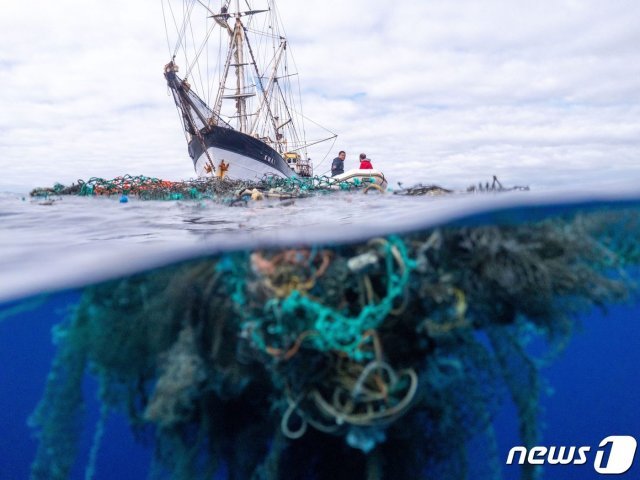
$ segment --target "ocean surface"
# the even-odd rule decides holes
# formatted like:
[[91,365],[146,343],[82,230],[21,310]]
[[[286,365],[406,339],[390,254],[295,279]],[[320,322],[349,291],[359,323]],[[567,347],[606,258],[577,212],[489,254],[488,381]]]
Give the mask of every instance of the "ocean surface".
[[[16,193],[0,193],[0,478],[140,479],[145,478],[253,478],[238,465],[276,458],[289,470],[270,477],[268,460],[259,478],[493,478],[602,479],[596,468],[626,461],[615,446],[599,446],[608,436],[640,438],[639,320],[640,194],[622,186],[607,192],[516,192],[413,197],[346,192],[295,200],[250,202],[246,207],[231,207],[211,201],[148,201],[64,196],[35,199]],[[589,447],[585,462],[527,468],[506,464],[511,448],[527,446]],[[335,361],[353,376],[349,383],[327,374],[317,385],[302,377],[318,363]],[[319,317],[345,321],[351,336],[314,323]],[[348,383],[353,393],[349,412],[330,418],[337,406],[347,408],[340,396]],[[333,408],[318,400],[330,378],[335,390]],[[638,454],[619,478],[640,478]],[[203,318],[226,318],[217,338]],[[346,462],[342,471],[327,474],[321,462]],[[202,354],[205,343],[228,357]],[[190,356],[190,370],[178,369],[176,361]],[[319,433],[316,423],[331,424],[332,433]],[[203,270],[219,283],[201,284]],[[383,382],[384,402],[373,394]],[[260,448],[247,445],[264,434]],[[221,375],[214,382],[200,371]],[[222,419],[211,413],[212,404],[222,412]],[[164,324],[153,333],[154,317]],[[301,440],[291,431],[307,429]],[[568,247],[560,257],[549,252]],[[504,343],[500,336],[508,334],[514,342]],[[173,387],[163,384],[173,374]]]

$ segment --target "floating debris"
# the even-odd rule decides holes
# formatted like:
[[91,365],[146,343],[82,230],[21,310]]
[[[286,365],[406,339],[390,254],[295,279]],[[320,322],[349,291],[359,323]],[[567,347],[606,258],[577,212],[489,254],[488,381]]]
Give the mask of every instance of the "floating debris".
[[[445,188],[435,184],[423,185],[422,182],[411,187],[403,188],[401,182],[398,183],[400,189],[394,191],[394,195],[417,196],[421,196],[425,195],[430,196],[436,196],[447,195],[457,193],[453,190]],[[466,192],[471,193],[484,192],[496,192],[519,191],[529,191],[529,186],[518,186],[507,188],[503,186],[496,176],[493,176],[493,180],[490,185],[488,181],[484,186],[481,182],[477,186],[473,185],[467,188]]]
[[[231,253],[181,264],[86,288],[74,313],[53,332],[58,349],[43,399],[30,421],[41,444],[32,467],[33,478],[69,478],[81,433],[83,380],[87,372],[98,378],[103,411],[125,412],[135,432],[152,432],[156,449],[151,471],[177,479],[209,479],[224,470],[229,478],[290,479],[365,479],[466,478],[469,467],[466,447],[471,438],[492,435],[492,419],[508,393],[515,404],[520,424],[521,444],[529,448],[539,442],[538,405],[541,389],[537,363],[523,345],[533,329],[548,340],[552,351],[568,342],[576,323],[576,314],[625,299],[633,289],[623,269],[640,263],[640,213],[636,210],[605,210],[523,224],[442,227],[419,233],[372,239],[361,244],[301,247]],[[525,464],[521,473],[524,480],[536,479],[535,465]]]
[[[384,193],[385,189],[374,183],[367,183],[359,180],[338,182],[330,177],[294,178],[283,178],[272,176],[266,176],[258,181],[234,180],[211,177],[173,182],[150,177],[126,175],[110,180],[95,177],[86,181],[80,180],[68,187],[58,183],[51,188],[36,188],[29,194],[33,197],[45,197],[68,195],[89,196],[117,196],[122,199],[131,196],[144,200],[197,200],[208,199],[225,203],[231,206],[247,206],[250,200],[274,199],[287,200],[340,191],[362,191],[366,194],[372,191]],[[394,191],[394,195],[415,196],[436,196],[453,194],[458,192],[434,184],[428,185],[419,184],[405,188],[399,183],[400,188]],[[485,192],[528,191],[529,187],[517,187],[505,188],[494,175],[492,184],[470,186],[466,192]]]
[[57,183],[51,188],[36,188],[29,193],[33,197],[45,197],[67,195],[90,196],[135,196],[143,200],[174,200],[207,199],[237,203],[236,200],[247,195],[254,200],[268,198],[284,200],[337,191],[349,191],[363,189],[371,184],[358,181],[339,181],[325,176],[306,178],[282,178],[268,175],[257,181],[221,179],[213,177],[202,178],[185,181],[169,181],[151,177],[126,175],[109,180],[93,177],[87,181],[79,180],[70,187]]
[[517,186],[505,188],[494,174],[492,183],[490,185],[487,181],[483,186],[481,182],[477,185],[472,185],[467,188],[467,192],[471,193],[478,192],[496,192],[519,191],[528,191],[530,190],[529,186]]
[[398,183],[401,188],[402,189],[393,191],[395,195],[418,196],[425,195],[436,196],[450,194],[454,193],[454,191],[441,187],[437,185],[428,185],[418,184],[411,187],[406,188],[402,188],[402,184]]

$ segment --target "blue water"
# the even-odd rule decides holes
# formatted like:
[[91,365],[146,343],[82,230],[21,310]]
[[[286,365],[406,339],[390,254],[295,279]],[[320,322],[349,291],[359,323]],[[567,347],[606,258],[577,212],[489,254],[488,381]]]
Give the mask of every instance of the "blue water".
[[[0,300],[7,302],[0,307],[0,439],[0,480],[29,479],[29,469],[38,445],[26,423],[42,395],[55,350],[51,340],[51,328],[64,319],[79,300],[83,286],[208,253],[261,246],[307,243],[316,238],[325,243],[352,242],[384,233],[410,232],[434,225],[452,223],[468,225],[528,221],[600,205],[634,204],[633,194],[601,203],[583,195],[566,198],[519,196],[434,199],[354,196],[323,197],[285,206],[274,202],[238,209],[222,208],[212,203],[133,202],[125,206],[109,200],[63,198],[48,206],[16,195],[5,195],[0,202],[0,215],[3,219],[0,261]],[[542,446],[590,446],[593,455],[600,441],[611,435],[630,435],[640,440],[640,383],[637,379],[637,367],[640,363],[640,331],[636,325],[640,312],[637,295],[625,304],[608,306],[606,314],[595,309],[579,317],[580,331],[575,333],[564,351],[541,370],[546,390],[541,403]],[[97,458],[95,479],[146,479],[152,456],[152,438],[135,438],[121,412],[111,412]],[[514,406],[506,400],[494,421],[502,479],[519,479],[519,467],[504,465],[509,449],[520,444]],[[87,408],[80,449],[71,479],[84,479],[99,413],[95,380],[87,376],[84,392]],[[544,466],[542,478],[557,480],[603,478],[593,470],[593,456],[585,466]],[[482,442],[470,452],[471,460],[480,464],[486,458]],[[617,478],[640,479],[640,461],[638,457],[630,471]],[[630,273],[639,281],[638,269]]]

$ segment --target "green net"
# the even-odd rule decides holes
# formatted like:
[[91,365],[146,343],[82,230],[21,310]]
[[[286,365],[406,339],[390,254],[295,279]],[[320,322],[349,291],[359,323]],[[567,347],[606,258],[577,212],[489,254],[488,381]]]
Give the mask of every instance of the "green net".
[[113,196],[130,195],[145,200],[198,200],[207,199],[227,201],[236,199],[251,198],[254,191],[263,196],[278,198],[293,198],[328,192],[359,190],[373,183],[367,179],[340,182],[326,176],[287,178],[267,176],[257,181],[222,179],[210,177],[180,181],[168,181],[152,177],[126,175],[112,179],[93,177],[86,181],[80,180],[68,187],[58,183],[49,188],[35,188],[30,195],[36,197],[46,197],[54,195],[99,196]]
[[[510,397],[517,411],[522,445],[533,446],[539,441],[539,399],[542,394],[538,360],[527,349],[526,342],[533,331],[547,340],[551,351],[563,347],[571,336],[579,313],[626,299],[633,289],[624,269],[638,264],[639,211],[633,209],[597,211],[521,224],[442,227],[423,232],[372,239],[361,243],[235,252],[169,267],[87,288],[73,315],[55,331],[59,349],[42,402],[31,420],[41,444],[32,469],[33,478],[68,478],[80,436],[83,377],[87,371],[99,379],[101,400],[108,409],[126,413],[134,431],[153,433],[155,451],[152,478],[205,479],[225,471],[229,478],[287,479],[292,478],[337,479],[498,478],[499,458],[488,459],[481,475],[469,460],[469,443],[478,438],[495,446],[492,422],[501,402]],[[526,464],[520,472],[524,480],[537,478],[537,466]]]

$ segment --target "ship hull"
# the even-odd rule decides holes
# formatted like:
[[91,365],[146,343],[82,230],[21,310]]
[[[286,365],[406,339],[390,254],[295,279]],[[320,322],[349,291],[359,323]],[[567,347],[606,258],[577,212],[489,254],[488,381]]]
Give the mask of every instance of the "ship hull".
[[[273,175],[285,178],[296,177],[295,173],[287,164],[280,154],[261,140],[231,129],[215,126],[203,134],[204,146],[199,138],[193,137],[189,144],[189,154],[193,161],[196,174],[201,177],[208,176],[220,176],[220,167],[222,160],[226,166],[225,178],[256,181],[267,175]],[[213,163],[214,169],[210,168]]]

